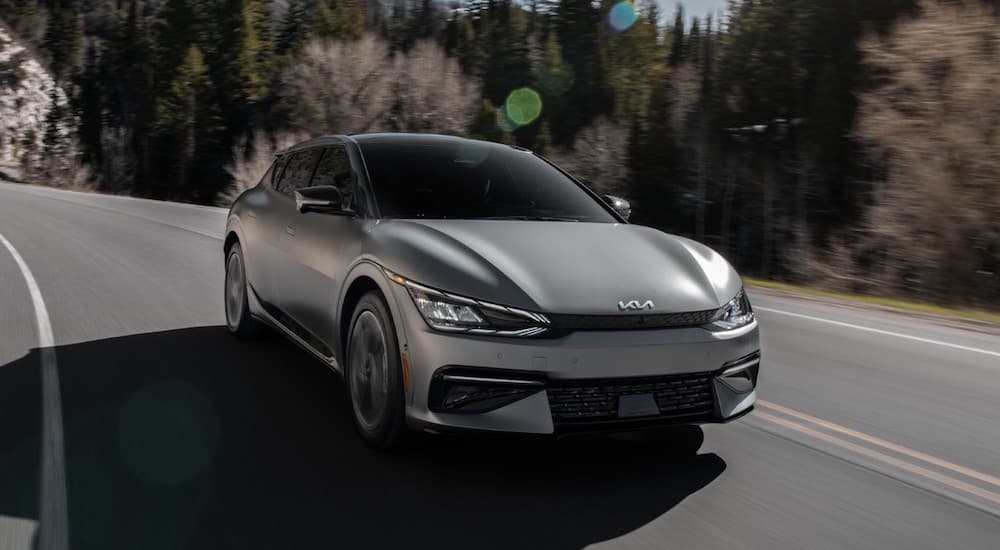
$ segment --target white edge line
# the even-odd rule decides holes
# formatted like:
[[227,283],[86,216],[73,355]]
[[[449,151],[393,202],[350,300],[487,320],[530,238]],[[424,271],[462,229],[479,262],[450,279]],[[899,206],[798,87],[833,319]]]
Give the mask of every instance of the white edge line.
[[45,304],[39,288],[31,272],[26,263],[18,252],[8,240],[0,233],[0,242],[4,245],[16,262],[26,282],[35,312],[37,333],[40,347],[45,348],[54,346],[54,339],[49,318]]
[[754,306],[755,310],[781,314],[793,317],[831,324],[838,326],[879,334],[895,337],[967,351],[1000,357],[1000,352],[988,350],[967,346],[926,338],[895,332],[838,321],[796,313],[773,309],[764,307]]
[[42,386],[42,434],[40,508],[38,548],[42,550],[63,550],[68,548],[68,517],[64,459],[65,455],[58,370],[54,346],[54,338],[49,316],[40,290],[27,264],[17,250],[1,233],[0,241],[12,256],[18,266],[27,285],[34,309],[41,364]]

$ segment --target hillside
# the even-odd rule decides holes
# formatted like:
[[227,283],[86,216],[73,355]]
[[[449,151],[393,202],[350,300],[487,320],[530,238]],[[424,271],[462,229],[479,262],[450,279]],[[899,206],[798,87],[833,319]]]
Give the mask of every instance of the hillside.
[[[68,104],[67,96],[44,67],[4,26],[0,24],[0,179],[22,180],[26,168],[38,162],[45,146],[46,128],[54,100],[59,110],[65,110]],[[53,130],[60,136],[65,136],[65,129],[56,124]]]

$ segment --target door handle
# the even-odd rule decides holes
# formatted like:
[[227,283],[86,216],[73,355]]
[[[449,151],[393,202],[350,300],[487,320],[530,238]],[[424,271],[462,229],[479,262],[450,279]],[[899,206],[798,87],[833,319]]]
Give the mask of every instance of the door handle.
[[292,225],[288,225],[287,227],[286,225],[285,231],[288,235],[293,236],[296,234],[295,229]]

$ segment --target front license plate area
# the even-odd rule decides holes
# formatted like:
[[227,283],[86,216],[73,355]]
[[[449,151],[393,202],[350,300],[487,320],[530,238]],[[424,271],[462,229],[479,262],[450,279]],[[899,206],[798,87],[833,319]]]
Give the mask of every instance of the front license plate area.
[[630,418],[646,416],[653,416],[661,414],[653,394],[635,394],[633,395],[625,395],[619,396],[618,407],[618,418]]

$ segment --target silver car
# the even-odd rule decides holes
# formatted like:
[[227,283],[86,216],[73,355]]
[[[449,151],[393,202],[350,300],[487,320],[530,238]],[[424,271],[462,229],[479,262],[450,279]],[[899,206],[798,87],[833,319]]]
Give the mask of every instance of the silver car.
[[545,159],[523,148],[448,136],[405,134],[371,134],[314,138],[280,153],[259,184],[239,197],[229,212],[224,247],[226,262],[225,304],[228,329],[240,339],[259,336],[265,324],[280,332],[343,376],[359,433],[377,449],[395,448],[413,431],[483,431],[557,435],[593,431],[633,431],[672,425],[726,422],[753,408],[760,356],[758,326],[738,274],[719,254],[697,242],[627,222],[629,204],[617,197],[601,197]]

